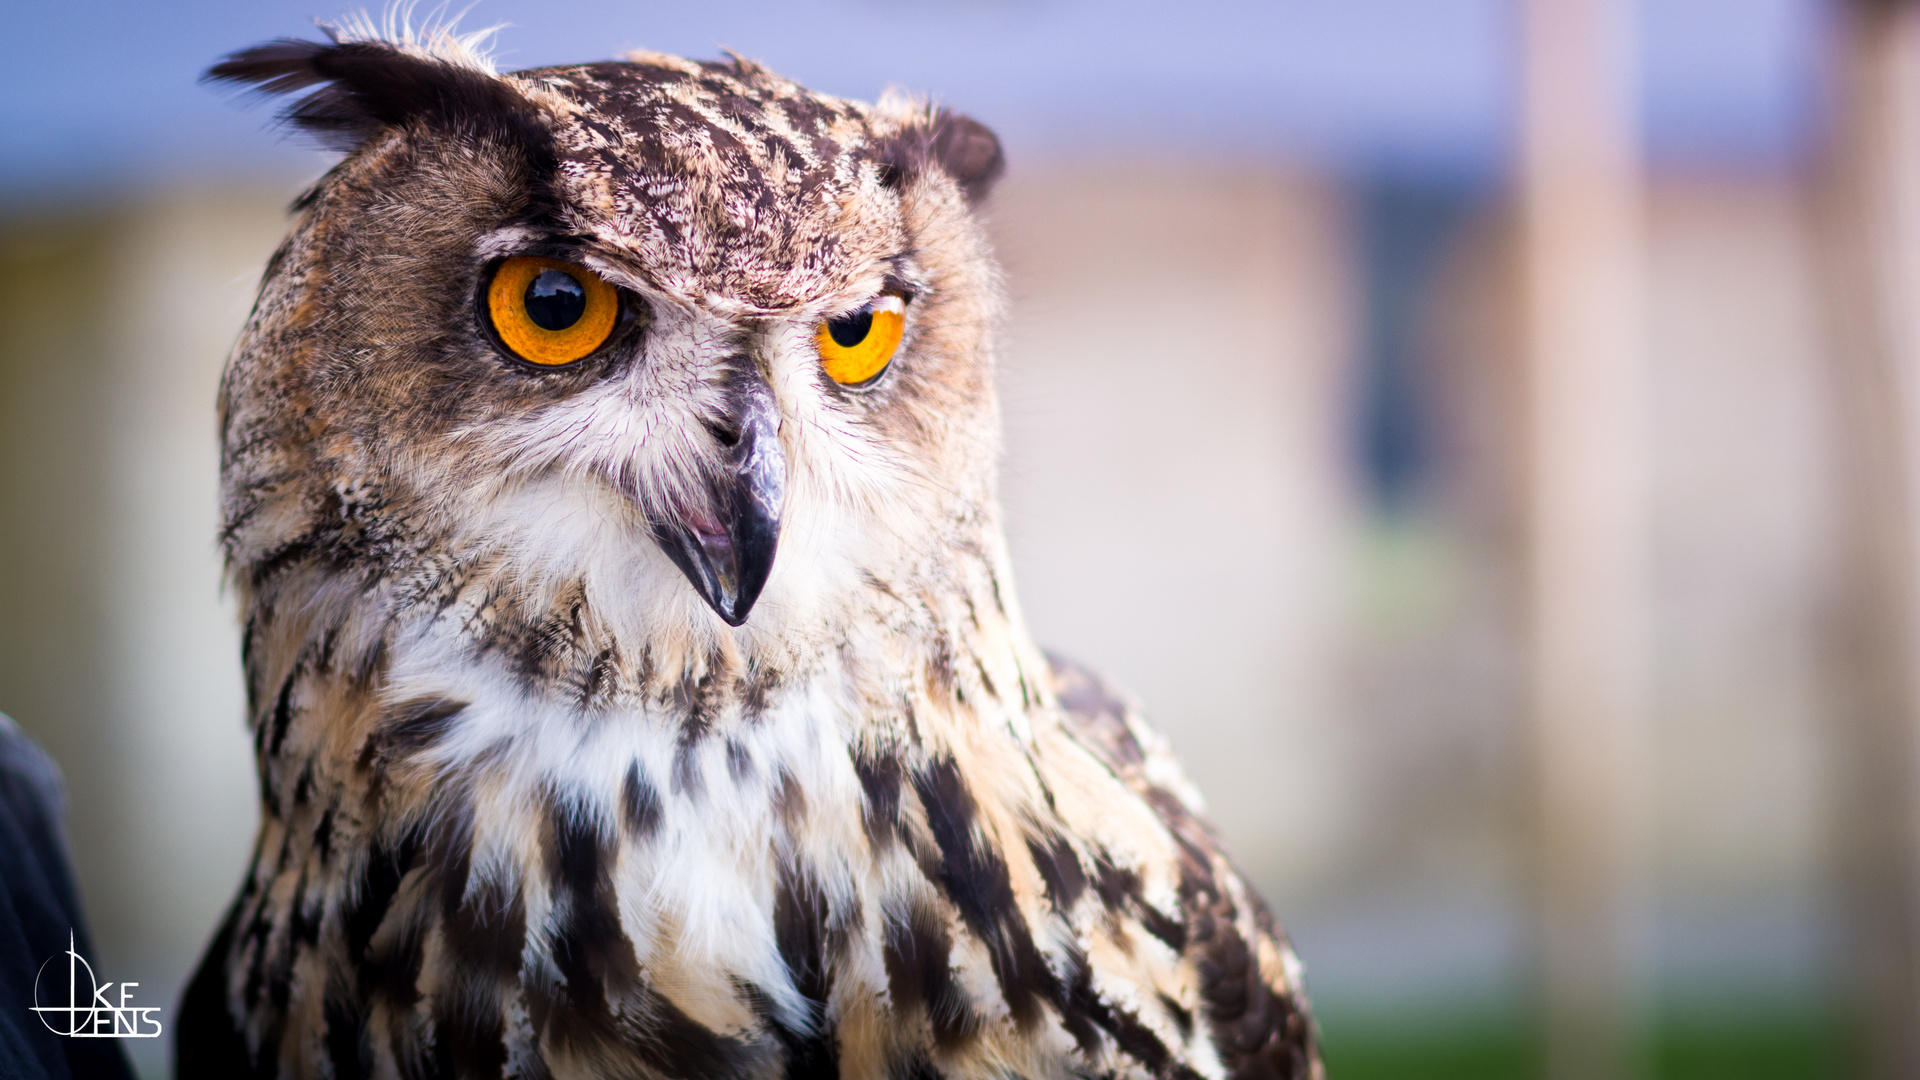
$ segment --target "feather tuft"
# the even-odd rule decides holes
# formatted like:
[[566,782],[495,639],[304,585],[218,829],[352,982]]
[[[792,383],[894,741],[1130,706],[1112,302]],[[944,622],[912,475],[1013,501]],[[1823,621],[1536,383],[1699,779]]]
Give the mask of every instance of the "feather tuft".
[[414,15],[418,7],[416,0],[407,0],[389,6],[378,22],[365,9],[344,17],[336,23],[320,22],[320,26],[335,43],[366,42],[387,44],[409,55],[468,68],[487,75],[498,75],[492,54],[498,33],[506,24],[496,24],[466,32],[459,31],[458,24],[467,11],[447,16],[444,6],[437,6],[419,26],[414,25]]
[[539,112],[511,82],[498,76],[483,46],[492,38],[495,27],[461,35],[449,20],[413,25],[411,3],[390,8],[380,25],[363,13],[335,25],[321,24],[328,40],[279,39],[232,54],[208,70],[202,81],[247,85],[266,98],[308,92],[283,109],[280,119],[312,135],[330,149],[351,152],[380,131],[420,123],[445,133],[493,135],[522,146],[541,147],[548,142],[547,126]]

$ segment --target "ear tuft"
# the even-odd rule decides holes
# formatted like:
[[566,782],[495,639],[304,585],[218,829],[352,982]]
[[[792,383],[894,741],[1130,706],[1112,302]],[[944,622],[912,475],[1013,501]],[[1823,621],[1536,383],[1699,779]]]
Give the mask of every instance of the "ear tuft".
[[1005,160],[999,140],[987,127],[964,115],[944,109],[933,110],[926,123],[911,125],[897,134],[882,154],[884,180],[893,186],[933,165],[957,181],[970,206],[980,204],[1005,170]]
[[420,122],[449,130],[498,135],[537,146],[549,139],[538,110],[512,86],[481,67],[443,58],[406,45],[377,40],[312,41],[281,39],[232,54],[208,70],[202,81],[248,85],[264,96],[279,96],[319,88],[285,108],[280,118],[309,133],[329,148],[349,152],[380,130]]

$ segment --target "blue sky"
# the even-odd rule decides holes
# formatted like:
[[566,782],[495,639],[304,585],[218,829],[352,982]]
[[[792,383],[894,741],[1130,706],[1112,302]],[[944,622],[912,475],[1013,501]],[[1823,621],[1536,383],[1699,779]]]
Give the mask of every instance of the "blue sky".
[[[599,0],[479,0],[462,21],[469,26],[502,23],[499,57],[506,68],[603,58],[636,46],[707,58],[730,47],[820,90],[869,99],[890,83],[935,94],[999,130],[1016,160],[1090,154],[1297,158],[1339,167],[1496,175],[1507,158],[1514,80],[1513,0],[1204,0],[1151,4],[1125,0],[745,0],[702,4]],[[190,4],[40,1],[10,11],[0,79],[0,189],[16,192],[143,184],[243,171],[309,172],[317,159],[268,129],[269,109],[243,106],[195,79],[223,53],[275,36],[313,36],[313,20],[354,9],[306,0],[204,0]],[[1639,67],[1647,142],[1658,160],[1748,164],[1783,161],[1804,144],[1816,110],[1822,0],[1639,0]]]

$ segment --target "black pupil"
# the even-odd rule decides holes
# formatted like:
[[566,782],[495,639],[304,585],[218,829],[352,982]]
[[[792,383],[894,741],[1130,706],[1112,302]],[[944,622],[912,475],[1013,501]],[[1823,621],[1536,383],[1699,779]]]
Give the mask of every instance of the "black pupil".
[[829,333],[836,344],[844,348],[852,348],[862,343],[870,333],[872,322],[872,311],[862,311],[857,313],[833,319],[828,322]]
[[548,331],[561,331],[577,323],[584,314],[587,302],[584,287],[571,275],[560,270],[548,269],[536,276],[528,287],[524,299],[527,315],[534,324]]

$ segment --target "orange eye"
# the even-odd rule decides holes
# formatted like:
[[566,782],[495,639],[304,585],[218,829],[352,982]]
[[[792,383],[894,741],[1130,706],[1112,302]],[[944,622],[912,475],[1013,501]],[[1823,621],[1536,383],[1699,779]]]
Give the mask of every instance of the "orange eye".
[[816,340],[825,373],[839,384],[853,386],[866,383],[878,377],[888,366],[903,336],[905,297],[888,292],[853,312],[824,321],[816,328]]
[[512,257],[499,264],[487,291],[488,313],[497,336],[518,356],[537,365],[556,366],[573,363],[597,350],[611,335],[619,313],[619,297],[614,287],[586,268],[562,261],[531,257]]

